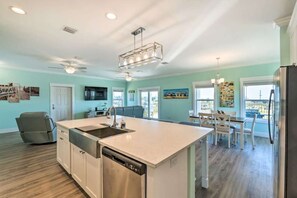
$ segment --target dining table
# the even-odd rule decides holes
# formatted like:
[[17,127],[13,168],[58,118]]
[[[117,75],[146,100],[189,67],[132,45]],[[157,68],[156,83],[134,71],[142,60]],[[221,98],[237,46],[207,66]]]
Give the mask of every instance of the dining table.
[[[230,120],[230,122],[233,124],[235,124],[240,126],[240,147],[243,151],[244,147],[244,125],[246,120],[245,117],[232,117],[231,115]],[[199,116],[191,115],[190,114],[189,119],[191,122],[195,122],[199,121]]]

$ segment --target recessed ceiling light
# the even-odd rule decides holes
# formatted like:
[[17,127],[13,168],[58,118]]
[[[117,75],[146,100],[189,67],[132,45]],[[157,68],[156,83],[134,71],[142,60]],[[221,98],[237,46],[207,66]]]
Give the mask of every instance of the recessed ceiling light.
[[22,14],[23,15],[27,13],[22,9],[17,7],[12,6],[8,7],[14,12],[18,14]]
[[107,18],[111,20],[115,20],[117,17],[114,13],[110,12],[108,12],[107,14],[106,12],[106,16],[105,14],[106,18]]

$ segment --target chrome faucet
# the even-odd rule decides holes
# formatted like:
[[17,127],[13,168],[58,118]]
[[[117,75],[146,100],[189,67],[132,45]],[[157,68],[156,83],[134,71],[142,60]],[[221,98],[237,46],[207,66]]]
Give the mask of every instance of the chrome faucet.
[[[111,127],[116,127],[117,126],[116,117],[116,108],[113,106],[109,108],[108,115],[110,115],[111,115],[111,111],[113,110],[114,111],[114,115],[113,122],[111,125]],[[110,117],[108,117],[110,116],[106,117],[110,119]]]

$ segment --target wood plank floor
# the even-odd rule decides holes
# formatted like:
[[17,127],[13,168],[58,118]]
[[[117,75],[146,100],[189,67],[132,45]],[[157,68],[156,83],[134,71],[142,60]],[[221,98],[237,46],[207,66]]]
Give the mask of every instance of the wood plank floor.
[[[56,144],[36,145],[28,145],[23,143],[18,133],[9,133],[5,134],[0,134],[0,197],[10,198],[53,197],[88,197],[70,177],[61,168],[56,161]],[[210,188],[207,190],[200,188],[201,173],[200,172],[200,142],[196,145],[197,154],[196,159],[197,163],[196,182],[196,197],[208,198],[209,197],[236,198],[253,197],[257,198],[268,197],[272,197],[272,192],[271,155],[272,149],[267,139],[263,138],[256,138],[257,146],[253,151],[250,144],[246,144],[246,149],[242,152],[237,146],[227,150],[225,141],[216,146],[210,145],[209,153],[210,157],[209,161],[210,163],[209,174]]]
[[219,142],[217,146],[210,144],[209,151],[209,189],[206,190],[201,188],[201,176],[199,163],[201,164],[200,147],[197,143],[196,150],[196,197],[209,198],[214,198],[218,197],[223,198],[271,198],[273,194],[272,189],[273,184],[272,165],[272,146],[267,138],[255,137],[256,145],[255,151],[253,150],[250,141],[250,137],[248,137],[245,145],[245,149],[241,150],[238,146],[227,149],[227,139]]

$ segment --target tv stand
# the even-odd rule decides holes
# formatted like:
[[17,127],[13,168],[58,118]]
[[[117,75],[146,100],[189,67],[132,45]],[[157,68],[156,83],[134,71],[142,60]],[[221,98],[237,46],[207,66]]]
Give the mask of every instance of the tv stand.
[[99,110],[95,111],[91,111],[85,112],[85,118],[100,117],[107,115],[106,114],[106,110]]

